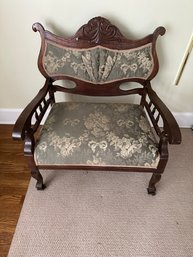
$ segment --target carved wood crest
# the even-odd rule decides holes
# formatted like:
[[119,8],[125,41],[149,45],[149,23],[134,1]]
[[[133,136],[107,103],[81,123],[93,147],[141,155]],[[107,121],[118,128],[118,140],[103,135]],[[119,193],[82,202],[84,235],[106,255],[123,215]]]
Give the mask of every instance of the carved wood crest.
[[78,40],[85,40],[94,43],[99,44],[110,41],[120,41],[126,38],[123,36],[118,28],[110,23],[107,19],[104,18],[99,16],[92,19],[86,24],[81,27],[77,32],[75,36],[77,39]]

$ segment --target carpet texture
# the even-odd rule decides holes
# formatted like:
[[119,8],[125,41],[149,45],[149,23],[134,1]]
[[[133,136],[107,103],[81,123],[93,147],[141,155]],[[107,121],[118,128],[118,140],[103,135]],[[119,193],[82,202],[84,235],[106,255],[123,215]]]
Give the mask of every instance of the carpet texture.
[[147,195],[146,190],[151,174],[107,172],[64,171],[41,171],[48,186],[44,191],[36,191],[35,186],[35,179],[31,180],[14,236],[8,257],[127,257],[131,256],[138,257],[193,257],[193,132],[188,129],[183,129],[183,144],[170,146],[170,160],[160,182],[157,186],[157,196]]

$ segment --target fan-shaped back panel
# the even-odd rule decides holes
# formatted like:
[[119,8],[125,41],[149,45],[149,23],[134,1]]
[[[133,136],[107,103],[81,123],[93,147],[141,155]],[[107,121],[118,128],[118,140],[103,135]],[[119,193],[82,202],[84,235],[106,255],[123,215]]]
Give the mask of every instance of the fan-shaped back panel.
[[149,43],[144,46],[132,49],[126,50],[119,50],[111,49],[100,46],[85,49],[81,49],[65,47],[55,43],[46,40],[46,45],[42,61],[42,65],[45,72],[48,76],[53,77],[61,76],[66,76],[78,79],[83,81],[92,83],[96,84],[100,84],[109,83],[126,79],[138,78],[146,80],[151,74],[154,66],[154,62],[152,54],[152,45],[153,44]]

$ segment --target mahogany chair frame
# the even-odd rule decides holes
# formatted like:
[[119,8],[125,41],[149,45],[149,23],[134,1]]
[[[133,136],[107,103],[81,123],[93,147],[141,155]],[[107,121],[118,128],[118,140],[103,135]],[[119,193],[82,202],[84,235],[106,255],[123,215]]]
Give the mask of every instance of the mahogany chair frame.
[[[180,144],[181,140],[181,135],[179,127],[175,119],[167,107],[160,99],[151,86],[151,81],[157,73],[159,68],[158,60],[156,50],[156,41],[159,35],[164,35],[166,28],[159,27],[151,34],[139,40],[130,40],[123,36],[118,28],[111,24],[107,19],[100,17],[95,17],[86,24],[81,27],[74,36],[67,38],[57,36],[44,29],[42,25],[38,23],[33,24],[33,30],[40,33],[42,41],[38,62],[39,69],[46,79],[45,83],[39,92],[31,102],[27,106],[21,114],[15,124],[13,131],[13,138],[17,140],[24,140],[24,154],[28,161],[31,172],[31,176],[37,180],[36,188],[40,190],[44,188],[43,178],[34,160],[34,150],[36,142],[35,137],[36,133],[45,114],[49,107],[55,103],[55,92],[63,92],[91,96],[119,96],[135,94],[141,96],[140,104],[146,111],[149,117],[159,139],[159,146],[160,160],[156,169],[152,168],[130,167],[120,167],[89,166],[70,166],[66,165],[56,166],[44,165],[40,167],[43,169],[76,169],[99,170],[109,170],[131,172],[146,172],[153,173],[147,189],[149,194],[155,195],[156,191],[155,185],[159,181],[168,161],[168,143],[173,144]],[[42,59],[45,49],[45,44],[46,40],[53,42],[66,47],[76,48],[80,49],[94,47],[99,45],[111,49],[117,49],[121,50],[128,49],[132,49],[152,42],[152,55],[154,59],[154,67],[150,76],[146,79],[134,78],[130,78],[98,86],[96,83],[93,87],[93,83],[79,80],[79,79],[66,76],[54,76],[50,77],[45,71],[42,65]],[[55,80],[63,80],[67,79],[76,83],[76,87],[71,89],[54,84]],[[124,82],[136,82],[142,85],[138,88],[123,90],[119,86]],[[158,123],[161,119],[164,126],[160,128]],[[35,119],[35,123],[32,122],[32,118]]]

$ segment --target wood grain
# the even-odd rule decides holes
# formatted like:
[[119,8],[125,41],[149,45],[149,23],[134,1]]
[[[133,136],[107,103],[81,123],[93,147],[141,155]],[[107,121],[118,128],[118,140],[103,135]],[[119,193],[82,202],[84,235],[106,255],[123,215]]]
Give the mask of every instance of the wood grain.
[[30,173],[25,159],[23,155],[23,150],[22,143],[14,141],[11,136],[13,125],[0,125],[0,257],[6,257],[8,253],[11,242],[24,200],[28,185],[30,177]]

